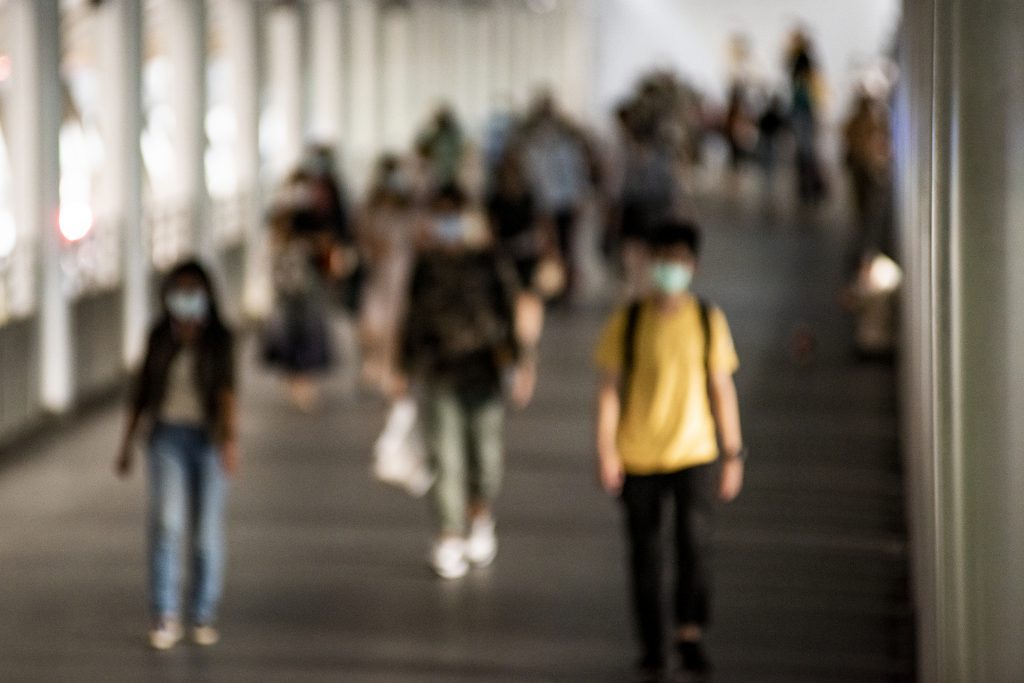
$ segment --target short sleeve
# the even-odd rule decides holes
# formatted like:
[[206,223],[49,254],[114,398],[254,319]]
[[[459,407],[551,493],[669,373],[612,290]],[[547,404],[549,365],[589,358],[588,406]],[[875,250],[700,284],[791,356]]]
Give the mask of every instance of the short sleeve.
[[609,317],[605,324],[598,341],[594,354],[594,362],[599,370],[612,373],[621,372],[623,362],[626,310],[620,310]]
[[711,329],[712,346],[708,362],[712,374],[734,374],[739,366],[739,361],[726,317],[720,309],[716,307],[710,311],[709,322]]

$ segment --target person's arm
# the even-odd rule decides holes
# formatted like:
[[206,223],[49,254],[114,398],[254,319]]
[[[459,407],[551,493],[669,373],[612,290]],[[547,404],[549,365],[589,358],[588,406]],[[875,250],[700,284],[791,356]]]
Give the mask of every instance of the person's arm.
[[137,432],[142,416],[142,411],[138,409],[133,405],[129,411],[122,442],[117,459],[115,463],[115,470],[119,476],[126,477],[131,474],[134,457],[134,443]]
[[217,395],[218,418],[216,439],[220,453],[223,470],[230,476],[237,472],[239,463],[237,397],[237,382],[234,337],[229,331],[222,342],[223,347],[217,350],[220,355],[220,380],[217,384],[220,388]]
[[600,376],[597,401],[596,442],[598,473],[600,484],[608,494],[617,495],[621,490],[624,479],[624,472],[617,445],[617,435],[621,408],[620,393],[620,373],[605,371]]
[[711,396],[721,444],[723,462],[721,479],[719,489],[719,498],[727,503],[739,495],[743,485],[744,463],[741,456],[743,447],[737,391],[732,375],[728,373],[712,374],[710,384]]
[[532,399],[536,387],[537,373],[537,347],[542,333],[544,316],[543,303],[537,295],[529,291],[522,291],[516,300],[514,326],[519,350],[512,395],[513,403],[520,408],[525,407]]
[[239,456],[237,420],[237,398],[234,388],[224,388],[219,397],[219,402],[222,423],[219,438],[219,445],[223,470],[229,475],[235,474],[238,470]]

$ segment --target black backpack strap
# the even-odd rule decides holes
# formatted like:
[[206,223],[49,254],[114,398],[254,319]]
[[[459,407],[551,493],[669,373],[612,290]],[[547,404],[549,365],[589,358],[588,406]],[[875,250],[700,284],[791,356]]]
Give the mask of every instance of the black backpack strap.
[[706,392],[709,408],[714,425],[716,443],[721,447],[721,436],[718,427],[718,422],[712,397],[712,390],[711,385],[712,381],[710,365],[711,336],[710,315],[710,306],[706,300],[699,298],[698,300],[701,324],[704,341],[704,352],[703,357],[706,379]]
[[623,340],[623,359],[620,386],[620,416],[625,415],[629,394],[629,389],[636,359],[636,340],[642,306],[642,301],[634,301],[629,306],[626,313],[626,321]]
[[[623,360],[621,380],[620,416],[625,415],[626,406],[628,401],[630,384],[636,360],[636,340],[642,306],[642,301],[633,301],[627,310],[623,342]],[[702,298],[698,298],[699,314],[704,343],[703,362],[706,375],[708,400],[713,415],[714,413],[710,390],[711,375],[710,370],[711,333],[710,318],[710,305]]]
[[710,381],[710,359],[711,339],[710,316],[710,306],[707,301],[702,298],[698,298],[698,302],[700,315],[700,319],[704,342],[703,364],[709,381]]

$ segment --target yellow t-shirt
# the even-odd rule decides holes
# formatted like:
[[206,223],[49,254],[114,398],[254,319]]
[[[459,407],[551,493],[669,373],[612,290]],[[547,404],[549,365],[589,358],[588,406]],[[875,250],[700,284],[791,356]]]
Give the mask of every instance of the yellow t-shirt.
[[[688,297],[676,312],[663,314],[649,301],[642,305],[637,322],[634,357],[627,403],[619,424],[617,445],[626,473],[640,475],[670,472],[714,461],[718,455],[715,425],[710,409],[704,360],[705,344],[697,298]],[[708,363],[712,374],[734,374],[739,364],[726,318],[719,308],[709,307],[711,342]],[[605,325],[595,352],[595,362],[601,371],[622,372],[627,309],[623,308],[614,313]]]

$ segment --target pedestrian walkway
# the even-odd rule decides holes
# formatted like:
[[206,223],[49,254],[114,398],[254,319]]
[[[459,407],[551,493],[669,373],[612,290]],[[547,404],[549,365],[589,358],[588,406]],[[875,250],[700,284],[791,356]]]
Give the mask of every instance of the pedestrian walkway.
[[[98,410],[1,456],[0,476],[0,681],[628,681],[635,654],[628,615],[619,510],[597,487],[593,466],[591,349],[605,311],[593,309],[554,314],[543,345],[541,382],[535,404],[510,419],[507,482],[497,510],[501,550],[496,564],[455,583],[437,580],[424,562],[431,531],[425,504],[374,482],[369,475],[370,446],[385,417],[384,404],[348,399],[334,386],[314,415],[295,412],[276,383],[248,362],[242,393],[243,463],[230,500],[228,576],[220,645],[207,651],[185,646],[163,654],[147,651],[142,471],[126,483],[115,480],[112,468],[123,417],[114,408]],[[742,364],[738,378],[746,439],[751,448],[747,489],[737,502],[722,511],[716,567],[716,619],[709,643],[722,681],[910,681],[913,658],[894,375],[891,365],[854,362],[849,327],[835,303],[844,246],[833,230],[779,217],[766,227],[760,215],[728,202],[703,203],[708,242],[698,287],[730,317]],[[794,363],[790,338],[801,327],[813,332],[817,341],[811,362]]]

